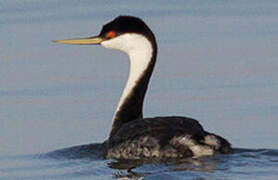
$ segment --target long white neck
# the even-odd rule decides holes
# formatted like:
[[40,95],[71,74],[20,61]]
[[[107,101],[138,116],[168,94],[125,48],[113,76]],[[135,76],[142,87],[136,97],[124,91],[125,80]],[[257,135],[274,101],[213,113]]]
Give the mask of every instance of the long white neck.
[[[130,62],[130,67],[129,76],[125,87],[114,115],[113,121],[117,121],[119,114],[123,115],[122,111],[128,111],[130,107],[130,114],[132,110],[131,106],[138,101],[143,101],[144,96],[147,86],[149,79],[150,74],[145,81],[144,76],[152,60],[153,53],[154,49],[151,43],[147,38],[142,35],[137,34],[125,34],[110,40],[105,41],[100,44],[107,48],[110,48],[120,50],[128,54]],[[142,85],[142,89],[143,95],[140,94],[140,89]],[[138,95],[138,92],[140,97],[135,97],[133,96]],[[139,109],[143,107],[132,107]],[[152,69],[151,67],[151,72],[149,72],[151,75]],[[134,100],[134,103],[130,102]],[[135,99],[140,98],[142,99]]]
[[136,42],[138,47],[130,51],[128,55],[129,55],[130,64],[129,73],[128,79],[126,84],[119,102],[117,108],[115,112],[115,114],[119,111],[122,105],[132,91],[133,88],[137,85],[138,81],[145,71],[146,70],[151,59],[152,53],[152,49],[151,45],[147,39],[142,36],[141,36],[139,37],[138,37]]

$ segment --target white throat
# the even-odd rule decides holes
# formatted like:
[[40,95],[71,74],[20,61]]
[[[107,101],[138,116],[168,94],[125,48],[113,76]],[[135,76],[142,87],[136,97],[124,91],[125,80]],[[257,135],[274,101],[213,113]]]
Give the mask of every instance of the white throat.
[[136,86],[137,82],[143,74],[144,72],[147,68],[151,60],[153,51],[152,45],[150,41],[145,37],[143,35],[132,33],[128,34],[124,34],[109,40],[104,41],[100,44],[105,47],[122,51],[129,55],[130,63],[130,67],[129,76],[125,87],[114,115],[119,111],[127,98],[130,94],[133,88]]

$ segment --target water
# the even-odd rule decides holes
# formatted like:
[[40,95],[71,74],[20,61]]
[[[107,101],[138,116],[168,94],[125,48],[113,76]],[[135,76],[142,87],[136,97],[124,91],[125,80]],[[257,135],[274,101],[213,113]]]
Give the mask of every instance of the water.
[[[98,156],[99,152],[92,149],[98,148],[98,144],[92,144],[63,149],[45,154],[37,155],[26,155],[16,156],[0,157],[1,167],[0,171],[4,179],[109,179],[113,178],[122,179],[126,178],[131,179],[212,179],[275,179],[277,176],[278,150],[274,150],[260,149],[256,150],[246,149],[234,149],[234,153],[229,155],[218,155],[209,157],[194,159],[185,159],[177,162],[157,163],[146,163],[142,165],[140,162],[118,162],[110,160],[105,160]],[[131,169],[129,172],[127,169]]]
[[[107,179],[124,177],[154,179],[276,179],[278,175],[277,136],[278,118],[278,60],[278,35],[278,4],[275,0],[263,1],[258,0],[248,1],[219,1],[215,0],[203,1],[161,1],[159,5],[155,2],[144,1],[136,2],[126,1],[114,2],[92,1],[13,0],[0,2],[0,145],[0,179]],[[126,162],[117,163],[112,160],[102,160],[95,144],[88,146],[77,146],[104,141],[110,130],[112,117],[128,74],[128,64],[127,57],[121,53],[94,46],[66,46],[54,44],[50,40],[67,38],[91,36],[99,33],[101,26],[120,14],[128,14],[141,17],[147,22],[156,34],[159,46],[158,60],[146,98],[144,109],[144,115],[149,117],[165,115],[180,115],[194,117],[209,131],[217,133],[228,139],[235,149],[235,154],[220,155],[198,159],[188,159],[180,162],[154,163],[136,167],[130,173],[125,170],[131,164]],[[75,148],[64,149],[71,146]]]

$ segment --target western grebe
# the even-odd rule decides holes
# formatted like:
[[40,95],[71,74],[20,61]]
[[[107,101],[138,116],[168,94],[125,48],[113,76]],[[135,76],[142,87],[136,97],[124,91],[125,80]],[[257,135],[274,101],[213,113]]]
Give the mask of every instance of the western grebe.
[[231,152],[231,146],[229,142],[223,138],[215,134],[205,131],[198,121],[190,118],[174,116],[149,118],[143,118],[142,110],[144,98],[153,69],[156,61],[157,51],[157,44],[154,35],[147,25],[139,18],[130,16],[119,16],[109,23],[104,25],[99,35],[92,37],[79,39],[57,40],[53,42],[64,44],[69,44],[86,45],[97,44],[107,48],[119,50],[124,52],[129,56],[130,62],[130,70],[128,79],[114,115],[112,128],[108,139],[102,144],[105,148],[105,157],[119,159],[160,159],[192,157],[197,157],[211,155],[218,153],[227,153]]

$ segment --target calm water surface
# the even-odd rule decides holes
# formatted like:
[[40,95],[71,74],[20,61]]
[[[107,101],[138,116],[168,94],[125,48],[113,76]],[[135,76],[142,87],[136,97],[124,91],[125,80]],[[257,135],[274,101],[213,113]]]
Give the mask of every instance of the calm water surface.
[[[25,0],[11,0],[0,2],[0,117],[0,179],[110,179],[114,178],[179,179],[277,179],[278,175],[278,120],[278,50],[278,2],[274,0],[265,1],[255,0],[245,1],[241,0],[229,1],[208,0],[170,1],[151,2],[146,0],[135,3],[131,1],[110,2],[85,0],[81,1]],[[196,118],[207,130],[221,135],[229,140],[235,148],[234,154],[186,160],[161,164],[155,163],[138,166],[128,173],[125,169],[135,164],[102,159],[96,143],[105,140],[110,130],[112,117],[128,74],[128,60],[124,54],[99,47],[57,45],[50,41],[56,39],[91,36],[99,33],[102,25],[120,14],[127,14],[141,17],[150,25],[157,37],[159,48],[158,60],[145,101],[144,116],[181,115]]]

